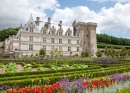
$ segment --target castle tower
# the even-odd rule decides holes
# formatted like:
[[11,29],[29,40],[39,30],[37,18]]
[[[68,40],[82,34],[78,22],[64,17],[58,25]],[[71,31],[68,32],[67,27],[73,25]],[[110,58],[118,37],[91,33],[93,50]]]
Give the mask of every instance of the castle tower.
[[97,23],[96,25],[96,23],[88,22],[90,23],[79,22],[75,24],[76,31],[80,32],[79,33],[80,40],[80,44],[82,48],[82,51],[86,51],[87,50],[89,54],[89,56],[96,56],[97,48],[96,32]]
[[96,34],[96,30],[97,24],[95,23],[88,22],[90,23],[87,24],[89,29],[88,32],[88,51],[91,57],[92,56],[96,56],[97,48],[97,43]]

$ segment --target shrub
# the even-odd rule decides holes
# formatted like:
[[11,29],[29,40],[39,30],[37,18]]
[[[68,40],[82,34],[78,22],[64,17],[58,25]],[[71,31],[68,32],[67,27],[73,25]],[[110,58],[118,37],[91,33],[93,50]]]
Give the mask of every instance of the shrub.
[[101,57],[102,55],[102,54],[101,50],[98,50],[96,54],[97,57]]
[[89,56],[88,51],[82,51],[81,54],[82,57],[88,57]]
[[40,49],[39,53],[41,57],[45,57],[46,53],[47,52],[43,49]]

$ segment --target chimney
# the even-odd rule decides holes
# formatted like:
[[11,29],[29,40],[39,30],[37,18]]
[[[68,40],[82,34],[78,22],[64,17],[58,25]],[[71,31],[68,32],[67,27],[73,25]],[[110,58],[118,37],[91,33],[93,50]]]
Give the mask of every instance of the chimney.
[[41,17],[36,17],[36,25],[39,26],[40,18]]
[[48,17],[48,24],[51,24],[51,19],[52,18]]
[[48,17],[48,29],[52,28],[51,27],[51,19],[52,18]]
[[59,25],[61,29],[62,27],[62,21],[59,21]]

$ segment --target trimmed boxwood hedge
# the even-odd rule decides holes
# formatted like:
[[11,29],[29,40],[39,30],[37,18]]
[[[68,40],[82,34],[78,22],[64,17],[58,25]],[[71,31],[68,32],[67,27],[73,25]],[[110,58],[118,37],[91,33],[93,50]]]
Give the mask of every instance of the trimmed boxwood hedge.
[[[72,74],[71,72],[66,72],[50,73],[47,75],[50,77],[45,76],[44,78],[41,74],[41,77],[40,74],[37,78],[37,76],[33,76],[36,78],[29,78],[29,76],[25,76],[26,78],[18,80],[17,79],[15,80],[9,80],[0,82],[0,86],[5,85],[9,85],[11,86],[18,85],[22,87],[32,85],[32,83],[36,85],[43,84],[51,84],[57,81],[62,78],[64,78],[64,76],[68,76],[66,77],[71,80],[72,79],[78,78],[81,77],[87,77],[94,78],[108,75],[113,74],[117,72],[121,73],[125,71],[129,71],[130,70],[130,66],[128,65],[124,65],[126,66],[112,67],[100,70],[92,69],[94,70],[89,72],[86,70],[84,70],[79,73],[77,72],[76,74],[76,72]],[[28,75],[27,73],[26,75]],[[69,74],[66,74],[67,73]]]

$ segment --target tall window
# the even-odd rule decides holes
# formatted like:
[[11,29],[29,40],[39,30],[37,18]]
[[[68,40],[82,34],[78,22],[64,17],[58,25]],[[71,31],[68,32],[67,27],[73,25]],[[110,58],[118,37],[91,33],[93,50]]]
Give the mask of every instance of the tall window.
[[53,38],[51,38],[51,43],[54,43],[55,41],[55,39]]
[[71,47],[68,47],[68,51],[71,51]]
[[43,34],[46,34],[46,32],[47,31],[43,30]]
[[43,38],[43,42],[46,43],[46,38]]
[[68,44],[71,44],[71,39],[68,39]]
[[62,32],[59,32],[59,35],[62,35]]
[[62,39],[59,39],[59,43],[62,43]]
[[55,50],[55,47],[53,46],[51,46],[51,50]]
[[62,46],[59,46],[59,50],[62,50]]
[[77,51],[79,51],[79,47],[77,47]]
[[79,44],[79,40],[77,40],[77,44]]
[[29,50],[33,50],[33,45],[29,45]]
[[30,32],[33,32],[33,28],[30,28]]
[[29,36],[29,41],[33,41],[33,36]]
[[43,46],[43,49],[46,50],[46,46]]

